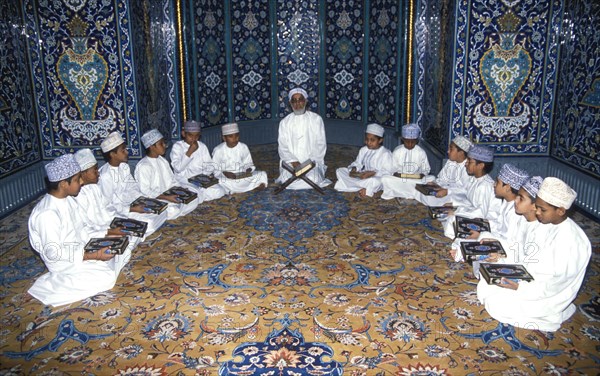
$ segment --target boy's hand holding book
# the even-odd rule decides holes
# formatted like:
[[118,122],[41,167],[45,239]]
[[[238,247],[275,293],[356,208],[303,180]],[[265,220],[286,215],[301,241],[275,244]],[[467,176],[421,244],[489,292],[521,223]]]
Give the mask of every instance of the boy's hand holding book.
[[115,257],[115,254],[111,252],[110,247],[105,247],[93,252],[84,252],[83,258],[84,262],[86,260],[94,260],[107,261]]
[[514,290],[518,290],[519,284],[518,282],[508,278],[506,278],[502,277],[500,285],[499,283],[498,286],[509,289]]
[[158,198],[163,200],[178,204],[179,202],[180,204],[181,200],[177,195],[160,195]]
[[123,227],[117,227],[115,228],[109,228],[107,231],[106,236],[108,237],[123,236],[127,236],[128,234],[128,233],[123,231]]
[[130,212],[141,213],[143,213],[152,212],[146,209],[143,204],[137,204],[139,205],[134,205],[130,207]]

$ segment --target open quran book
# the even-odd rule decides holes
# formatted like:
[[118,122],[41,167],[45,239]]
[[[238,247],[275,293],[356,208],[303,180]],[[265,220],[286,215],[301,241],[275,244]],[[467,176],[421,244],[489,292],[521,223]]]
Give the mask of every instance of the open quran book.
[[131,207],[132,206],[142,205],[147,212],[157,214],[161,213],[168,207],[168,203],[156,199],[145,197],[139,197],[131,203]]
[[284,161],[282,161],[282,163],[289,172],[293,171],[293,174],[297,177],[299,177],[303,175],[307,172],[309,171],[317,165],[311,160],[307,160],[299,165],[295,168],[290,165]]
[[143,237],[147,229],[148,224],[146,222],[133,219],[115,217],[111,223],[109,227],[112,228],[122,228],[122,231],[130,235],[138,237]]
[[95,252],[101,249],[106,247],[110,247],[110,252],[114,254],[123,254],[129,244],[129,240],[127,236],[121,237],[116,237],[94,238],[90,239],[84,247],[84,252]]
[[522,281],[530,281],[534,280],[533,276],[529,273],[523,265],[517,264],[509,264],[487,263],[481,263],[479,271],[482,278],[489,284],[502,284],[501,279],[503,278]]
[[186,188],[178,186],[170,187],[167,191],[163,192],[163,195],[176,195],[180,201],[181,203],[186,204],[190,203],[198,197],[198,194]]
[[394,174],[395,177],[410,179],[422,179],[424,175],[419,173],[397,173],[399,172],[395,173]]

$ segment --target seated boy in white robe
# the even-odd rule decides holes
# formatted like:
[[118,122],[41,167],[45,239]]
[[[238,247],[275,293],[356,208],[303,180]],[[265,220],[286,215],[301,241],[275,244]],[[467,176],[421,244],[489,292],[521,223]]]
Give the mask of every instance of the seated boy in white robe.
[[347,167],[336,169],[337,181],[333,189],[343,192],[358,192],[360,197],[371,197],[382,189],[381,181],[383,177],[392,173],[392,154],[387,148],[383,146],[384,128],[377,124],[368,124],[365,135],[365,145],[360,149],[356,160]]
[[[266,188],[268,184],[268,179],[265,171],[256,171],[251,154],[246,144],[239,141],[240,137],[238,123],[230,123],[222,126],[222,134],[224,142],[216,146],[213,151],[213,161],[216,165],[217,171],[216,175],[219,179],[219,184],[224,187],[229,194],[247,192],[253,190],[262,190]],[[243,178],[236,178],[236,173],[246,173],[251,175]]]
[[[434,177],[428,175],[430,171],[430,167],[425,150],[418,145],[421,130],[417,124],[407,124],[402,127],[402,145],[397,146],[394,150],[392,155],[393,161],[393,175],[386,176],[382,178],[383,192],[380,198],[387,199],[391,199],[397,197],[402,198],[415,199],[417,192],[415,186],[417,183],[422,184],[432,181]],[[405,174],[418,176],[418,178],[408,178],[401,175]]]
[[529,233],[527,256],[521,263],[535,279],[530,282],[503,279],[501,285],[487,286],[483,289],[478,288],[478,297],[491,317],[501,322],[521,328],[553,332],[559,329],[562,323],[571,317],[577,309],[573,303],[584,279],[585,273],[591,254],[591,243],[581,228],[566,214],[576,197],[576,193],[565,183],[558,178],[548,177],[542,183],[535,202],[537,219],[542,224],[534,231]]
[[109,235],[124,236],[129,236],[129,244],[134,248],[142,239],[136,236],[132,236],[120,228],[110,229],[110,225],[113,219],[119,215],[116,212],[105,197],[97,183],[99,179],[98,164],[92,151],[88,147],[77,151],[73,156],[80,167],[81,171],[81,188],[79,194],[74,198],[81,209],[80,213],[86,227],[88,227],[98,231],[107,230]]
[[[185,122],[182,132],[182,140],[175,142],[170,153],[171,164],[177,180],[186,182],[192,177],[202,174],[209,176],[213,176],[218,171],[206,145],[199,140],[201,136],[201,126],[199,122],[190,120]],[[222,197],[226,194],[225,188],[219,184],[216,184],[207,188],[195,187],[199,194],[204,197],[203,201],[208,201],[218,199]]]
[[435,196],[431,195],[425,195],[417,190],[415,193],[415,199],[427,206],[436,206],[451,205],[453,201],[463,201],[466,196],[466,188],[469,186],[471,179],[466,170],[467,154],[473,144],[465,136],[457,136],[452,141],[449,146],[447,151],[448,159],[440,171],[435,181],[427,183],[442,187],[436,190]]
[[467,187],[466,198],[463,202],[453,202],[453,205],[458,206],[455,212],[450,214],[446,220],[442,221],[444,229],[444,234],[451,239],[455,239],[454,225],[455,219],[455,215],[471,218],[480,218],[487,219],[490,223],[491,230],[498,228],[501,205],[501,201],[495,197],[494,190],[494,181],[488,174],[493,168],[494,150],[489,147],[478,145],[474,145],[469,152],[466,166],[468,174],[473,177],[471,184]]
[[163,156],[166,152],[166,143],[161,133],[157,129],[152,129],[142,135],[141,139],[142,143],[146,150],[146,156],[139,161],[135,168],[134,175],[139,184],[140,189],[144,196],[169,202],[167,210],[167,219],[174,219],[187,214],[193,211],[203,199],[202,191],[198,192],[198,197],[186,204],[181,202],[177,195],[168,195],[164,194],[168,189],[178,186],[191,190],[196,190],[193,185],[184,181],[178,181],[175,176],[168,162]]
[[[509,163],[502,165],[494,185],[494,190],[495,198],[500,201],[500,214],[494,228],[487,232],[483,233],[486,238],[506,238],[509,225],[517,222],[520,216],[514,209],[515,200],[521,187],[530,177],[527,172]],[[461,241],[470,241],[456,238],[451,247],[451,254],[453,254],[456,261],[463,261],[461,256],[460,245]],[[479,232],[472,230],[469,239],[478,239],[481,235]]]
[[122,255],[114,255],[107,246],[94,252],[85,252],[84,247],[91,237],[102,237],[106,235],[105,231],[98,233],[87,233],[84,227],[83,221],[79,215],[79,209],[73,197],[79,193],[81,176],[80,169],[72,154],[67,154],[57,158],[45,166],[48,179],[48,192],[33,209],[28,222],[30,244],[40,255],[49,272],[39,277],[27,292],[46,305],[58,306],[75,302],[92,296],[113,287],[121,270],[131,257],[131,248],[127,248]]
[[108,209],[113,211],[118,215],[146,222],[148,223],[147,231],[147,235],[154,233],[162,226],[167,219],[167,215],[166,211],[159,214],[150,213],[146,211],[143,205],[137,205],[131,206],[135,199],[142,196],[138,183],[132,175],[128,162],[128,152],[124,140],[119,132],[116,131],[109,134],[101,143],[101,147],[106,163],[98,169],[99,175],[98,185],[107,201],[110,203]]

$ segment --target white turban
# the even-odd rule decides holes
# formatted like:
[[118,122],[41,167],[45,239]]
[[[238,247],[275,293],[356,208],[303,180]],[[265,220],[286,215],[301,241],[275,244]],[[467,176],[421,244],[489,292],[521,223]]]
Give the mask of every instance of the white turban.
[[75,160],[79,165],[82,171],[86,170],[92,167],[97,164],[96,159],[92,151],[88,148],[84,148],[77,151],[74,155]]
[[383,137],[385,131],[383,127],[375,123],[374,123],[367,125],[366,133],[372,134],[377,136],[379,137]]
[[295,88],[291,90],[290,91],[288,94],[288,99],[291,100],[293,95],[298,93],[302,94],[305,99],[308,99],[308,95],[306,91],[304,89],[300,88]]
[[553,177],[546,177],[543,181],[538,192],[537,197],[554,206],[569,209],[576,198],[577,194],[573,189],[560,179]]

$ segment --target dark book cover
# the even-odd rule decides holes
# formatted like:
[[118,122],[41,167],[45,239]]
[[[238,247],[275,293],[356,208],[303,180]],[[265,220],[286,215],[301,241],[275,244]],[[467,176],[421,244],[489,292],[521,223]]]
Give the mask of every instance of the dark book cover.
[[485,279],[488,284],[501,284],[501,279],[504,278],[513,280],[528,281],[534,280],[533,276],[529,273],[523,265],[517,264],[509,264],[487,263],[481,263],[479,271],[481,276]]
[[181,203],[188,204],[194,200],[198,197],[197,193],[190,190],[186,188],[177,186],[174,186],[167,190],[168,191],[163,192],[163,195],[176,195],[179,199]]
[[459,216],[455,216],[455,231],[456,237],[461,238],[466,238],[471,235],[471,231],[475,231],[480,233],[486,231],[490,231],[489,221],[485,219],[479,218],[470,218]]
[[204,188],[208,188],[219,183],[218,179],[211,175],[199,174],[188,179],[189,182],[197,186]]
[[432,207],[428,207],[429,215],[433,218],[443,218],[447,217],[449,212],[457,209],[456,207],[452,206],[436,206]]
[[239,172],[228,172],[234,175],[234,177],[229,179],[232,179],[236,180],[252,177],[252,171],[243,171]]
[[142,205],[146,211],[150,213],[159,214],[163,212],[168,206],[168,203],[156,199],[144,197],[139,197],[133,202],[132,202],[131,206]]
[[435,185],[419,184],[415,184],[415,189],[423,194],[427,196],[435,196],[439,188],[440,187]]
[[125,236],[123,237],[116,237],[94,238],[90,239],[84,248],[84,252],[95,252],[102,248],[109,247],[112,254],[123,254],[127,247],[129,243],[129,238]]
[[494,240],[482,243],[475,241],[464,241],[460,242],[461,252],[465,261],[470,262],[476,260],[480,260],[485,258],[483,257],[493,253],[498,253],[500,257],[506,257],[506,253],[504,249],[499,241]]
[[133,219],[115,217],[111,223],[109,228],[122,228],[122,231],[127,233],[130,235],[138,237],[143,237],[147,229],[148,224],[146,222]]

